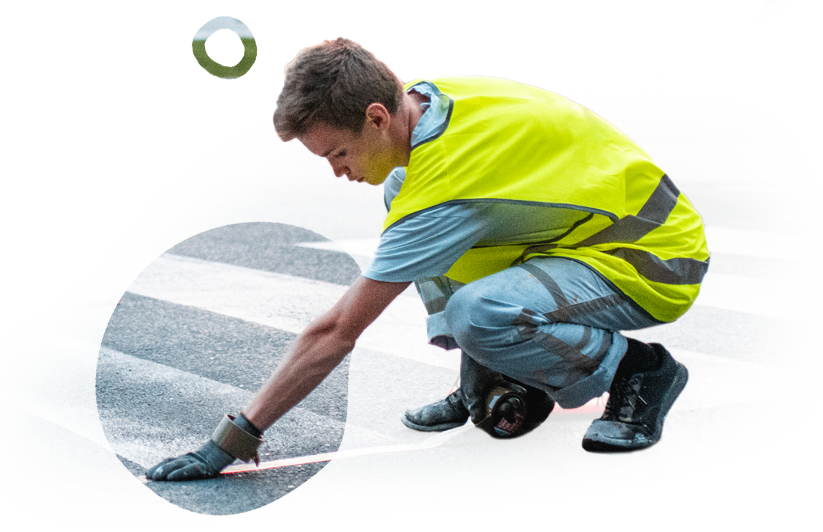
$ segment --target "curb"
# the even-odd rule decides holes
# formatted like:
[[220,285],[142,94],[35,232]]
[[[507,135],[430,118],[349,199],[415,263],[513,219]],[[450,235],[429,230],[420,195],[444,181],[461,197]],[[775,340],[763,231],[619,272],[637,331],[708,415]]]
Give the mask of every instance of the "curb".
[[718,137],[750,137],[823,139],[823,111],[799,109],[762,109],[650,108],[629,105],[625,106],[598,106],[593,111],[621,130],[648,131],[654,133],[688,133]]
[[40,96],[74,94],[106,94],[136,92],[207,91],[272,91],[271,76],[256,78],[197,78],[175,79],[139,79],[85,80],[70,81],[38,80],[0,81],[0,96]]

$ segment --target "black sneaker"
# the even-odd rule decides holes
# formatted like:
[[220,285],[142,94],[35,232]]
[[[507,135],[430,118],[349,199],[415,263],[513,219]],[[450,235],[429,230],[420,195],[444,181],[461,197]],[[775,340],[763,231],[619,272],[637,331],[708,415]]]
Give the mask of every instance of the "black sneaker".
[[[410,428],[421,431],[444,431],[464,425],[469,418],[469,411],[464,404],[462,389],[458,389],[444,399],[418,409],[406,411],[401,418],[402,423]],[[521,435],[532,431],[545,421],[555,406],[555,402],[543,391],[524,384],[520,384],[527,390],[527,401],[528,409]]]
[[462,390],[458,389],[443,400],[413,410],[405,411],[400,420],[408,427],[420,431],[444,431],[464,425],[469,417],[469,412],[464,405],[462,397]]
[[609,390],[610,395],[603,416],[591,424],[584,437],[582,445],[585,450],[596,452],[614,452],[629,451],[646,448],[658,442],[661,437],[664,419],[673,404],[687,383],[688,373],[686,367],[674,360],[671,355],[662,345],[651,343],[663,363],[658,369],[615,378]]

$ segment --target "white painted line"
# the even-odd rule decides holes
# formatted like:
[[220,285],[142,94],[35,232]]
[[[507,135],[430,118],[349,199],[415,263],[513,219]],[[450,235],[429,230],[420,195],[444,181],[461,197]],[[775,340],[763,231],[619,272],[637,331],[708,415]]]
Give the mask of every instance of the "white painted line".
[[153,133],[144,135],[114,135],[108,138],[112,142],[168,142],[192,140],[223,140],[232,138],[232,133]]
[[216,172],[224,172],[232,174],[263,174],[288,176],[293,175],[311,177],[334,177],[330,168],[327,170],[315,170],[311,168],[285,168],[274,166],[219,166],[216,168],[212,168],[211,171]]
[[725,227],[706,226],[706,235],[711,253],[729,253],[733,255],[743,255],[749,257],[760,257],[770,259],[776,259],[793,260],[807,262],[823,262],[823,238],[811,236],[792,235],[777,233],[768,233],[764,231],[749,231],[745,229],[732,229]]
[[695,304],[753,314],[814,325],[823,326],[823,287],[733,275],[710,273],[705,278]]
[[104,126],[110,123],[109,118],[34,118],[23,120],[0,120],[0,127],[43,127],[50,128],[70,126]]
[[[301,331],[313,317],[328,309],[347,288],[342,286],[239,267],[167,255],[126,255],[119,257],[89,257],[88,262],[92,280],[122,290],[178,304],[191,306],[296,333]],[[683,360],[691,373],[690,384],[677,409],[691,410],[823,391],[823,377],[694,353],[675,351],[675,356]],[[138,383],[177,383],[174,394],[192,394],[181,399],[161,398],[164,403],[181,403],[201,394],[211,395],[210,401],[217,401],[218,392],[224,394],[236,408],[248,401],[246,393],[231,387],[110,351],[56,333],[38,332],[40,338],[57,335],[44,349],[54,349],[61,354],[56,364],[66,366],[65,357],[96,367],[111,359],[107,371],[114,369]],[[426,345],[422,303],[412,298],[401,298],[363,336],[358,344],[387,354],[457,370],[457,351],[446,353]],[[106,412],[83,413],[76,407],[71,411],[51,403],[47,410],[39,410],[42,400],[27,403],[19,397],[5,402],[51,420],[61,418],[108,419]],[[96,375],[87,376],[75,368],[60,371],[84,382],[96,382]],[[122,422],[126,430],[138,431],[134,419]],[[5,340],[14,336],[0,328],[0,338]],[[24,351],[31,358],[37,351],[27,347]],[[161,452],[174,454],[178,447]],[[94,437],[103,440],[94,428]],[[111,430],[100,428],[101,434]],[[21,266],[25,261],[13,261]]]
[[[765,231],[755,231],[743,229],[714,226],[706,226],[705,230],[709,249],[713,253],[725,253],[751,257],[772,258],[790,260],[795,253],[791,250],[801,249],[807,239],[804,235]],[[370,239],[359,239],[341,240],[334,242],[313,242],[297,244],[302,247],[325,250],[343,251],[349,254],[372,259],[379,243],[379,237]]]
[[[131,293],[197,308],[265,325],[296,334],[301,332],[311,321],[332,307],[348,288],[340,285],[186,257],[164,254],[147,267],[128,289]],[[363,334],[357,342],[358,346],[446,368],[456,368],[459,360],[459,350],[447,351],[428,345],[425,325],[426,311],[420,299],[397,298]]]
[[271,113],[240,113],[236,114],[217,115],[214,119],[215,122],[248,122],[267,121],[271,122]]
[[823,212],[800,212],[796,214],[778,214],[777,217],[786,220],[805,220],[811,222],[823,222]]
[[674,405],[673,412],[679,412],[759,401],[781,397],[790,397],[823,392],[823,377],[806,373],[717,357],[672,348],[672,355],[689,369],[689,382],[682,396]]
[[[113,453],[148,468],[167,457],[198,449],[205,441],[224,413],[236,413],[250,401],[252,392],[109,349],[0,314],[0,343],[6,365],[0,368],[0,403],[44,419],[82,436]],[[344,449],[358,446],[394,443],[395,439],[296,407],[277,422],[266,434],[265,449],[277,455],[326,450],[324,442]],[[191,428],[204,425],[202,433]]]
[[716,188],[721,192],[755,192],[763,194],[799,194],[803,196],[823,196],[823,188],[797,187],[775,187],[756,185],[726,185]]
[[[36,166],[39,164],[37,159],[0,159],[0,166]],[[97,163],[81,162],[69,161],[69,168],[105,168],[107,163]]]
[[[711,268],[704,281],[696,304],[782,319],[811,321],[815,314],[807,311],[811,309],[807,289],[794,280],[780,280],[756,279],[747,277],[712,273]],[[787,250],[800,245],[801,237],[769,232],[743,230],[709,226],[706,230],[710,251],[754,257],[787,259]],[[380,239],[356,240],[303,244],[299,245],[321,249],[343,249],[350,252],[365,253],[376,248]]]
[[369,239],[352,239],[322,242],[311,242],[296,244],[302,247],[322,250],[341,251],[353,255],[357,255],[365,257],[372,258],[379,243],[379,238],[373,238]]

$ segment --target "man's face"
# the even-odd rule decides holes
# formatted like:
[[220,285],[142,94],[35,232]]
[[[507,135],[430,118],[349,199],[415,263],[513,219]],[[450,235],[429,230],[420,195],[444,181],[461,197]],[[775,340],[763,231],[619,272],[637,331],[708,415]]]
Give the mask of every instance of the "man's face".
[[341,178],[344,174],[350,181],[363,182],[375,185],[381,185],[396,164],[392,163],[396,157],[389,138],[386,125],[382,126],[368,119],[360,133],[355,133],[334,128],[324,123],[317,123],[304,135],[297,137],[312,153],[327,158],[336,176]]

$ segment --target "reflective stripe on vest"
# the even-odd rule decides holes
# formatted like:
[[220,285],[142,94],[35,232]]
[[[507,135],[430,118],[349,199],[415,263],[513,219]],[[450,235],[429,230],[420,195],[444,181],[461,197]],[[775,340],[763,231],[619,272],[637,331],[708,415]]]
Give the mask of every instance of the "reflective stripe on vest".
[[635,143],[603,119],[587,109],[556,94],[506,80],[487,78],[449,78],[432,82],[450,101],[452,108],[448,125],[440,135],[413,148],[403,187],[393,201],[383,229],[434,206],[451,203],[500,201],[576,210],[588,213],[563,234],[544,242],[516,242],[506,245],[472,248],[456,262],[446,276],[464,284],[537,256],[560,256],[580,261],[595,269],[659,321],[674,321],[692,305],[709,263],[701,217],[672,182]]

